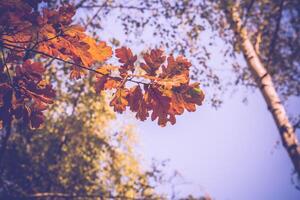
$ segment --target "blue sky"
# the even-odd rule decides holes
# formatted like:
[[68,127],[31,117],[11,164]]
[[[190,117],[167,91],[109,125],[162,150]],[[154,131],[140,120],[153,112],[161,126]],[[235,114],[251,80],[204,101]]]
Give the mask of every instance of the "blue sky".
[[[220,108],[215,109],[210,105],[209,98],[215,91],[210,88],[204,89],[208,97],[202,106],[198,107],[196,112],[190,113],[186,112],[177,118],[177,123],[163,128],[158,126],[156,122],[149,121],[141,122],[133,118],[129,111],[119,119],[136,125],[140,144],[138,150],[142,156],[147,167],[153,158],[160,160],[170,159],[169,164],[164,173],[168,174],[176,170],[183,176],[177,183],[176,190],[181,195],[193,194],[198,195],[203,195],[207,193],[215,199],[222,200],[284,200],[295,200],[300,198],[300,191],[291,183],[293,168],[285,149],[281,146],[278,130],[259,90],[250,91],[244,87],[232,88],[226,91],[222,98],[224,102]],[[285,103],[289,113],[296,113],[298,109],[299,99],[294,99]],[[221,72],[220,77],[230,77],[234,80],[234,73],[226,70]],[[171,185],[160,189],[164,192],[170,192]],[[245,96],[249,99],[246,104],[242,101]],[[212,61],[216,63],[223,58],[219,58]],[[224,65],[223,70],[231,67]]]
[[[208,97],[203,106],[198,107],[197,111],[193,113],[185,113],[177,119],[177,123],[173,126],[169,125],[163,128],[159,127],[156,122],[147,121],[142,123],[134,119],[130,113],[120,116],[119,119],[136,125],[140,143],[138,150],[142,156],[146,167],[153,158],[160,160],[170,159],[169,164],[165,172],[170,173],[176,169],[182,176],[180,183],[187,183],[176,186],[176,191],[183,195],[187,194],[202,195],[206,193],[218,200],[293,200],[300,199],[300,193],[291,182],[293,169],[287,153],[279,142],[280,140],[279,133],[262,97],[258,90],[250,91],[245,88],[231,86],[221,98],[225,101],[219,109],[212,108],[208,100],[214,92],[214,88],[205,88],[205,92]],[[100,38],[107,41],[113,37],[119,39],[122,45],[127,43],[123,42],[129,38],[134,41],[129,45],[136,53],[155,45],[157,41],[150,35],[151,29],[140,34],[148,44],[139,44],[139,38],[133,35],[125,35],[122,29],[121,22],[116,19],[117,13],[113,13],[102,21],[103,30],[99,31]],[[209,65],[218,69],[222,84],[235,79],[235,75],[231,70],[231,63],[223,63],[223,54],[218,52],[224,47],[222,41],[214,41],[215,45],[209,49],[213,54]],[[299,100],[289,101],[287,106],[289,113],[298,111]],[[209,42],[211,31],[203,31],[201,43]],[[242,100],[246,95],[248,99],[248,104],[243,103]],[[162,187],[162,192],[169,192],[168,187]],[[245,65],[243,57],[238,60]]]
[[197,112],[193,113],[185,113],[178,121],[176,125],[163,128],[158,127],[154,122],[137,123],[141,145],[141,151],[145,160],[149,162],[152,157],[162,160],[168,158],[170,159],[169,169],[178,170],[181,174],[183,178],[183,182],[189,182],[191,184],[176,188],[183,194],[203,194],[207,193],[216,199],[241,199],[245,200],[249,199],[264,200],[268,199],[277,200],[285,199],[294,200],[299,199],[300,193],[291,183],[292,174],[292,165],[284,149],[281,145],[276,145],[279,139],[279,135],[272,118],[266,107],[262,97],[259,92],[255,92],[250,95],[248,105],[241,102],[240,93],[235,94],[233,97],[227,99],[221,108],[217,110],[212,109],[208,104],[198,108]]

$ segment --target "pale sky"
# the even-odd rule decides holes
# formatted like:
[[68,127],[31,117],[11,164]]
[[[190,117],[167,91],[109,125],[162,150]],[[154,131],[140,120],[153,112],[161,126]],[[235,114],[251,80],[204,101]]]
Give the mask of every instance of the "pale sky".
[[170,159],[170,169],[175,169],[179,171],[186,182],[190,182],[194,184],[176,188],[184,194],[202,194],[206,192],[216,199],[225,200],[249,200],[265,200],[269,199],[276,200],[295,200],[300,198],[300,192],[291,183],[292,166],[287,154],[282,146],[275,143],[279,140],[279,135],[272,118],[267,109],[260,93],[256,92],[250,95],[248,106],[242,103],[239,92],[232,97],[227,99],[223,106],[216,111],[206,104],[198,109],[196,113],[186,113],[178,119],[177,124],[163,128],[158,127],[154,122],[139,122],[138,124],[142,153],[145,159],[149,161],[153,157],[162,160],[168,158]]
[[[170,159],[166,174],[176,169],[182,176],[182,182],[191,183],[175,187],[182,194],[202,195],[207,193],[216,200],[295,200],[300,199],[300,193],[291,182],[293,169],[289,158],[282,145],[277,143],[280,139],[276,126],[259,91],[252,92],[241,87],[232,95],[234,88],[230,88],[223,98],[224,103],[218,110],[212,108],[207,99],[203,106],[198,107],[197,112],[184,114],[177,118],[177,123],[173,126],[169,125],[164,128],[159,127],[155,121],[140,122],[125,115],[119,116],[120,120],[136,124],[140,141],[139,152],[144,159],[144,165],[149,164],[152,158],[160,160]],[[123,33],[120,23],[114,15],[103,21],[104,30],[99,32],[101,39],[108,40],[114,37],[123,42],[127,36]],[[234,75],[230,70],[231,66],[222,64],[222,54],[218,54],[217,50],[223,48],[223,43],[217,41],[217,46],[214,46],[216,52],[209,64],[225,71],[220,71],[220,78],[235,80]],[[140,46],[137,39],[130,47],[137,53],[141,50],[156,44],[156,40],[146,33],[143,36],[149,44]],[[288,103],[288,112],[299,111],[299,100]],[[214,92],[211,88],[205,88],[205,93],[209,96]],[[209,38],[210,32],[204,32],[203,41]],[[242,103],[242,99],[246,96],[248,97],[248,104]],[[164,192],[169,191],[165,188],[161,188]],[[135,36],[130,36],[132,40]]]

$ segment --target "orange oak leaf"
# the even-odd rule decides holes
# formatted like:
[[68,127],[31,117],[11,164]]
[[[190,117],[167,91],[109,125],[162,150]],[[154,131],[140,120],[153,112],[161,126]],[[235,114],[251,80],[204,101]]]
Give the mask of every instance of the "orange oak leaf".
[[128,94],[128,90],[125,88],[119,88],[116,92],[113,98],[110,103],[110,107],[111,106],[113,107],[115,112],[122,113],[124,110],[125,112],[126,107],[128,104],[127,96]]
[[97,44],[97,43],[94,38],[93,38],[86,36],[83,41],[87,44],[89,45],[88,52],[91,54],[92,58],[94,61],[103,62],[112,56],[112,49],[109,45],[108,47],[105,42],[101,41]]
[[166,96],[164,96],[162,92],[157,88],[153,86],[151,86],[146,89],[147,94],[146,99],[146,100],[148,104],[151,108],[152,109],[151,120],[153,121],[158,118],[158,124],[161,126],[165,126],[166,124],[169,120],[169,116],[168,112],[170,105],[170,98]]
[[131,88],[127,97],[128,101],[128,105],[131,111],[136,112],[136,118],[141,120],[142,121],[146,120],[149,115],[146,101],[145,100],[142,90],[139,85],[135,86],[136,87]]
[[171,78],[163,78],[165,79],[159,78],[157,79],[156,82],[157,83],[163,86],[164,86],[165,89],[172,89],[174,87],[179,87],[180,85],[188,83],[189,79],[188,80],[185,74],[179,74],[177,75],[176,75]]
[[101,74],[96,74],[96,76],[100,76],[104,75],[111,74],[111,72],[118,69],[118,67],[113,65],[105,64],[107,65],[102,65],[102,66],[97,68],[96,71],[100,73]]
[[119,87],[122,81],[122,79],[117,77],[113,78],[112,78],[107,75],[102,75],[104,76],[98,76],[98,78],[96,78],[95,86],[95,91],[98,93],[104,90],[109,90],[114,89]]
[[73,25],[62,28],[60,33],[51,25],[47,24],[42,29],[41,34],[46,40],[38,45],[39,50],[51,55],[56,56],[64,60],[72,60],[79,64],[83,63],[82,64],[87,67],[97,62],[103,62],[112,56],[112,48],[106,45],[104,41],[97,42],[94,38],[90,37],[84,33],[84,28],[78,25]]
[[115,50],[116,56],[119,60],[119,62],[123,64],[121,67],[120,72],[123,73],[127,72],[129,70],[134,71],[134,64],[137,59],[137,56],[135,55],[133,56],[131,49],[124,47],[122,47]]
[[168,63],[166,67],[164,65],[162,68],[162,72],[159,77],[162,78],[171,78],[179,74],[183,74],[186,78],[188,81],[189,77],[189,69],[191,65],[191,64],[187,59],[182,56],[178,56],[176,59],[172,56],[169,56],[167,60],[168,62]]
[[141,68],[146,71],[147,74],[151,76],[155,76],[157,71],[160,67],[165,61],[166,57],[163,55],[163,51],[159,49],[153,49],[155,50],[151,50],[150,53],[145,53],[143,57],[146,63],[141,63]]
[[194,83],[190,85],[186,85],[176,89],[178,90],[172,94],[171,104],[171,108],[170,108],[176,115],[181,114],[183,113],[184,109],[184,108],[190,112],[192,112],[196,110],[196,105],[202,105],[202,103],[204,99],[204,92],[200,89],[199,84],[200,83]]
[[118,69],[118,67],[111,65],[104,65],[100,67],[95,71],[101,73],[96,75],[95,89],[97,93],[101,92],[103,90],[108,89],[108,90],[116,88],[121,84],[122,80],[122,79],[118,77],[113,77],[115,78],[110,77],[112,71]]
[[[194,111],[196,110],[195,105],[202,105],[203,101],[205,96],[203,91],[200,89],[199,84],[200,83],[194,83],[186,87],[186,89],[184,91],[184,96],[183,96],[185,104],[185,108],[189,111]],[[193,104],[192,108],[188,107],[192,104]]]

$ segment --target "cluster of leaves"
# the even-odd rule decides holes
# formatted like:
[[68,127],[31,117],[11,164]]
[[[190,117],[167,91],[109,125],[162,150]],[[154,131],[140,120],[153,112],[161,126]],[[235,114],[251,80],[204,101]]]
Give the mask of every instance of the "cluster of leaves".
[[[31,61],[36,57],[37,51],[50,56],[60,58],[66,61],[71,60],[77,63],[81,63],[88,66],[97,61],[102,61],[111,56],[111,48],[106,46],[105,43],[96,44],[95,40],[85,35],[82,28],[75,25],[71,25],[73,16],[75,12],[71,6],[66,6],[62,7],[58,10],[52,10],[44,9],[40,12],[35,10],[39,2],[29,4],[24,1],[17,0],[1,2],[0,8],[2,13],[0,18],[1,24],[1,47],[2,51],[1,74],[1,97],[2,104],[0,117],[4,124],[14,116],[18,119],[22,117],[26,122],[27,120],[32,128],[37,128],[43,123],[44,119],[42,111],[46,109],[48,104],[52,104],[55,94],[50,83],[43,79],[43,74],[46,70],[42,63]],[[71,77],[79,77],[82,72],[73,66]]]
[[[13,118],[22,118],[29,123],[32,128],[38,128],[43,123],[44,119],[42,111],[46,109],[49,104],[53,103],[55,93],[50,83],[42,79],[47,65],[43,66],[42,62],[33,62],[37,58],[44,59],[51,58],[70,65],[70,79],[80,79],[90,71],[96,76],[95,88],[97,92],[104,90],[115,89],[112,101],[110,103],[114,110],[121,113],[128,107],[135,113],[138,119],[145,120],[151,111],[151,120],[158,119],[158,124],[164,126],[168,122],[175,123],[175,116],[183,113],[184,109],[191,111],[195,111],[195,105],[201,105],[204,95],[198,83],[189,84],[189,68],[191,64],[182,56],[175,58],[171,55],[166,59],[162,51],[157,49],[143,55],[145,62],[138,67],[135,63],[137,59],[129,48],[123,47],[114,51],[121,64],[117,66],[104,64],[113,54],[112,48],[102,41],[97,41],[84,33],[85,29],[78,25],[74,24],[72,19],[75,13],[75,8],[70,5],[64,5],[57,9],[42,8],[41,1],[8,0],[0,2],[0,32],[0,47],[2,51],[0,97],[1,104],[0,119],[5,127]],[[144,73],[142,74],[135,73],[139,67]],[[135,84],[132,88],[131,82]]]
[[[175,59],[172,55],[167,58],[164,55],[162,50],[156,49],[144,54],[143,57],[145,62],[140,63],[138,68],[135,64],[137,58],[136,54],[134,57],[130,49],[123,47],[116,50],[116,56],[122,65],[119,67],[108,65],[101,67],[97,70],[106,75],[97,76],[97,81],[95,86],[97,91],[114,88],[116,91],[110,105],[114,107],[114,111],[121,113],[125,110],[127,105],[131,111],[136,112],[136,119],[145,120],[149,117],[149,112],[152,111],[151,118],[153,120],[158,119],[158,124],[164,126],[168,121],[172,124],[176,123],[175,115],[179,115],[183,113],[185,109],[189,111],[195,111],[195,105],[201,105],[204,96],[197,83],[189,84],[189,67],[192,65],[185,58],[180,56]],[[131,80],[133,77],[138,78],[137,85],[130,88],[126,88],[126,82]],[[113,71],[118,71],[120,78],[116,79],[110,78],[109,74],[116,73]],[[143,73],[138,75],[134,74],[135,70],[139,68],[142,70]],[[165,63],[167,59],[167,65]]]
[[0,112],[0,120],[2,120],[4,124],[9,123],[8,120],[10,120],[10,116],[13,115],[18,119],[22,117],[24,121],[30,124],[32,128],[36,128],[40,126],[41,123],[43,123],[44,119],[42,112],[47,108],[47,104],[53,103],[53,98],[55,97],[55,93],[51,85],[41,78],[45,70],[41,63],[33,63],[27,59],[22,65],[16,65],[15,68],[16,70],[14,76],[11,77],[3,72],[3,68],[2,68],[0,89],[1,91],[0,97],[2,98],[1,101],[2,106]]

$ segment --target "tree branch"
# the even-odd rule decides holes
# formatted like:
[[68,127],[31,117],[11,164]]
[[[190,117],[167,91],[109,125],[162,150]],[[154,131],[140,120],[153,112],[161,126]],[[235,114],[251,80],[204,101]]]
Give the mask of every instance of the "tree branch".
[[[3,47],[10,50],[15,51],[29,51],[38,54],[43,55],[50,58],[60,61],[64,63],[70,64],[86,70],[93,72],[97,74],[103,75],[107,75],[96,70],[79,64],[59,58],[43,52],[36,50],[32,49],[28,49],[18,46],[5,43],[3,43]],[[147,83],[130,79],[128,79],[128,81],[139,84],[148,85],[150,85],[150,83]],[[114,80],[118,79],[118,77],[110,76],[109,77]],[[20,50],[13,49],[16,48]]]
[[75,6],[76,11],[78,8],[82,7],[82,5],[88,0],[82,0],[77,4]]
[[103,7],[115,9],[122,9],[137,10],[141,12],[148,11],[160,11],[158,10],[164,7],[153,8],[145,7],[132,6],[120,5],[111,5],[105,4],[107,5],[103,4],[105,5],[101,5],[81,6],[81,8],[88,8],[86,9],[92,8],[96,8]]

